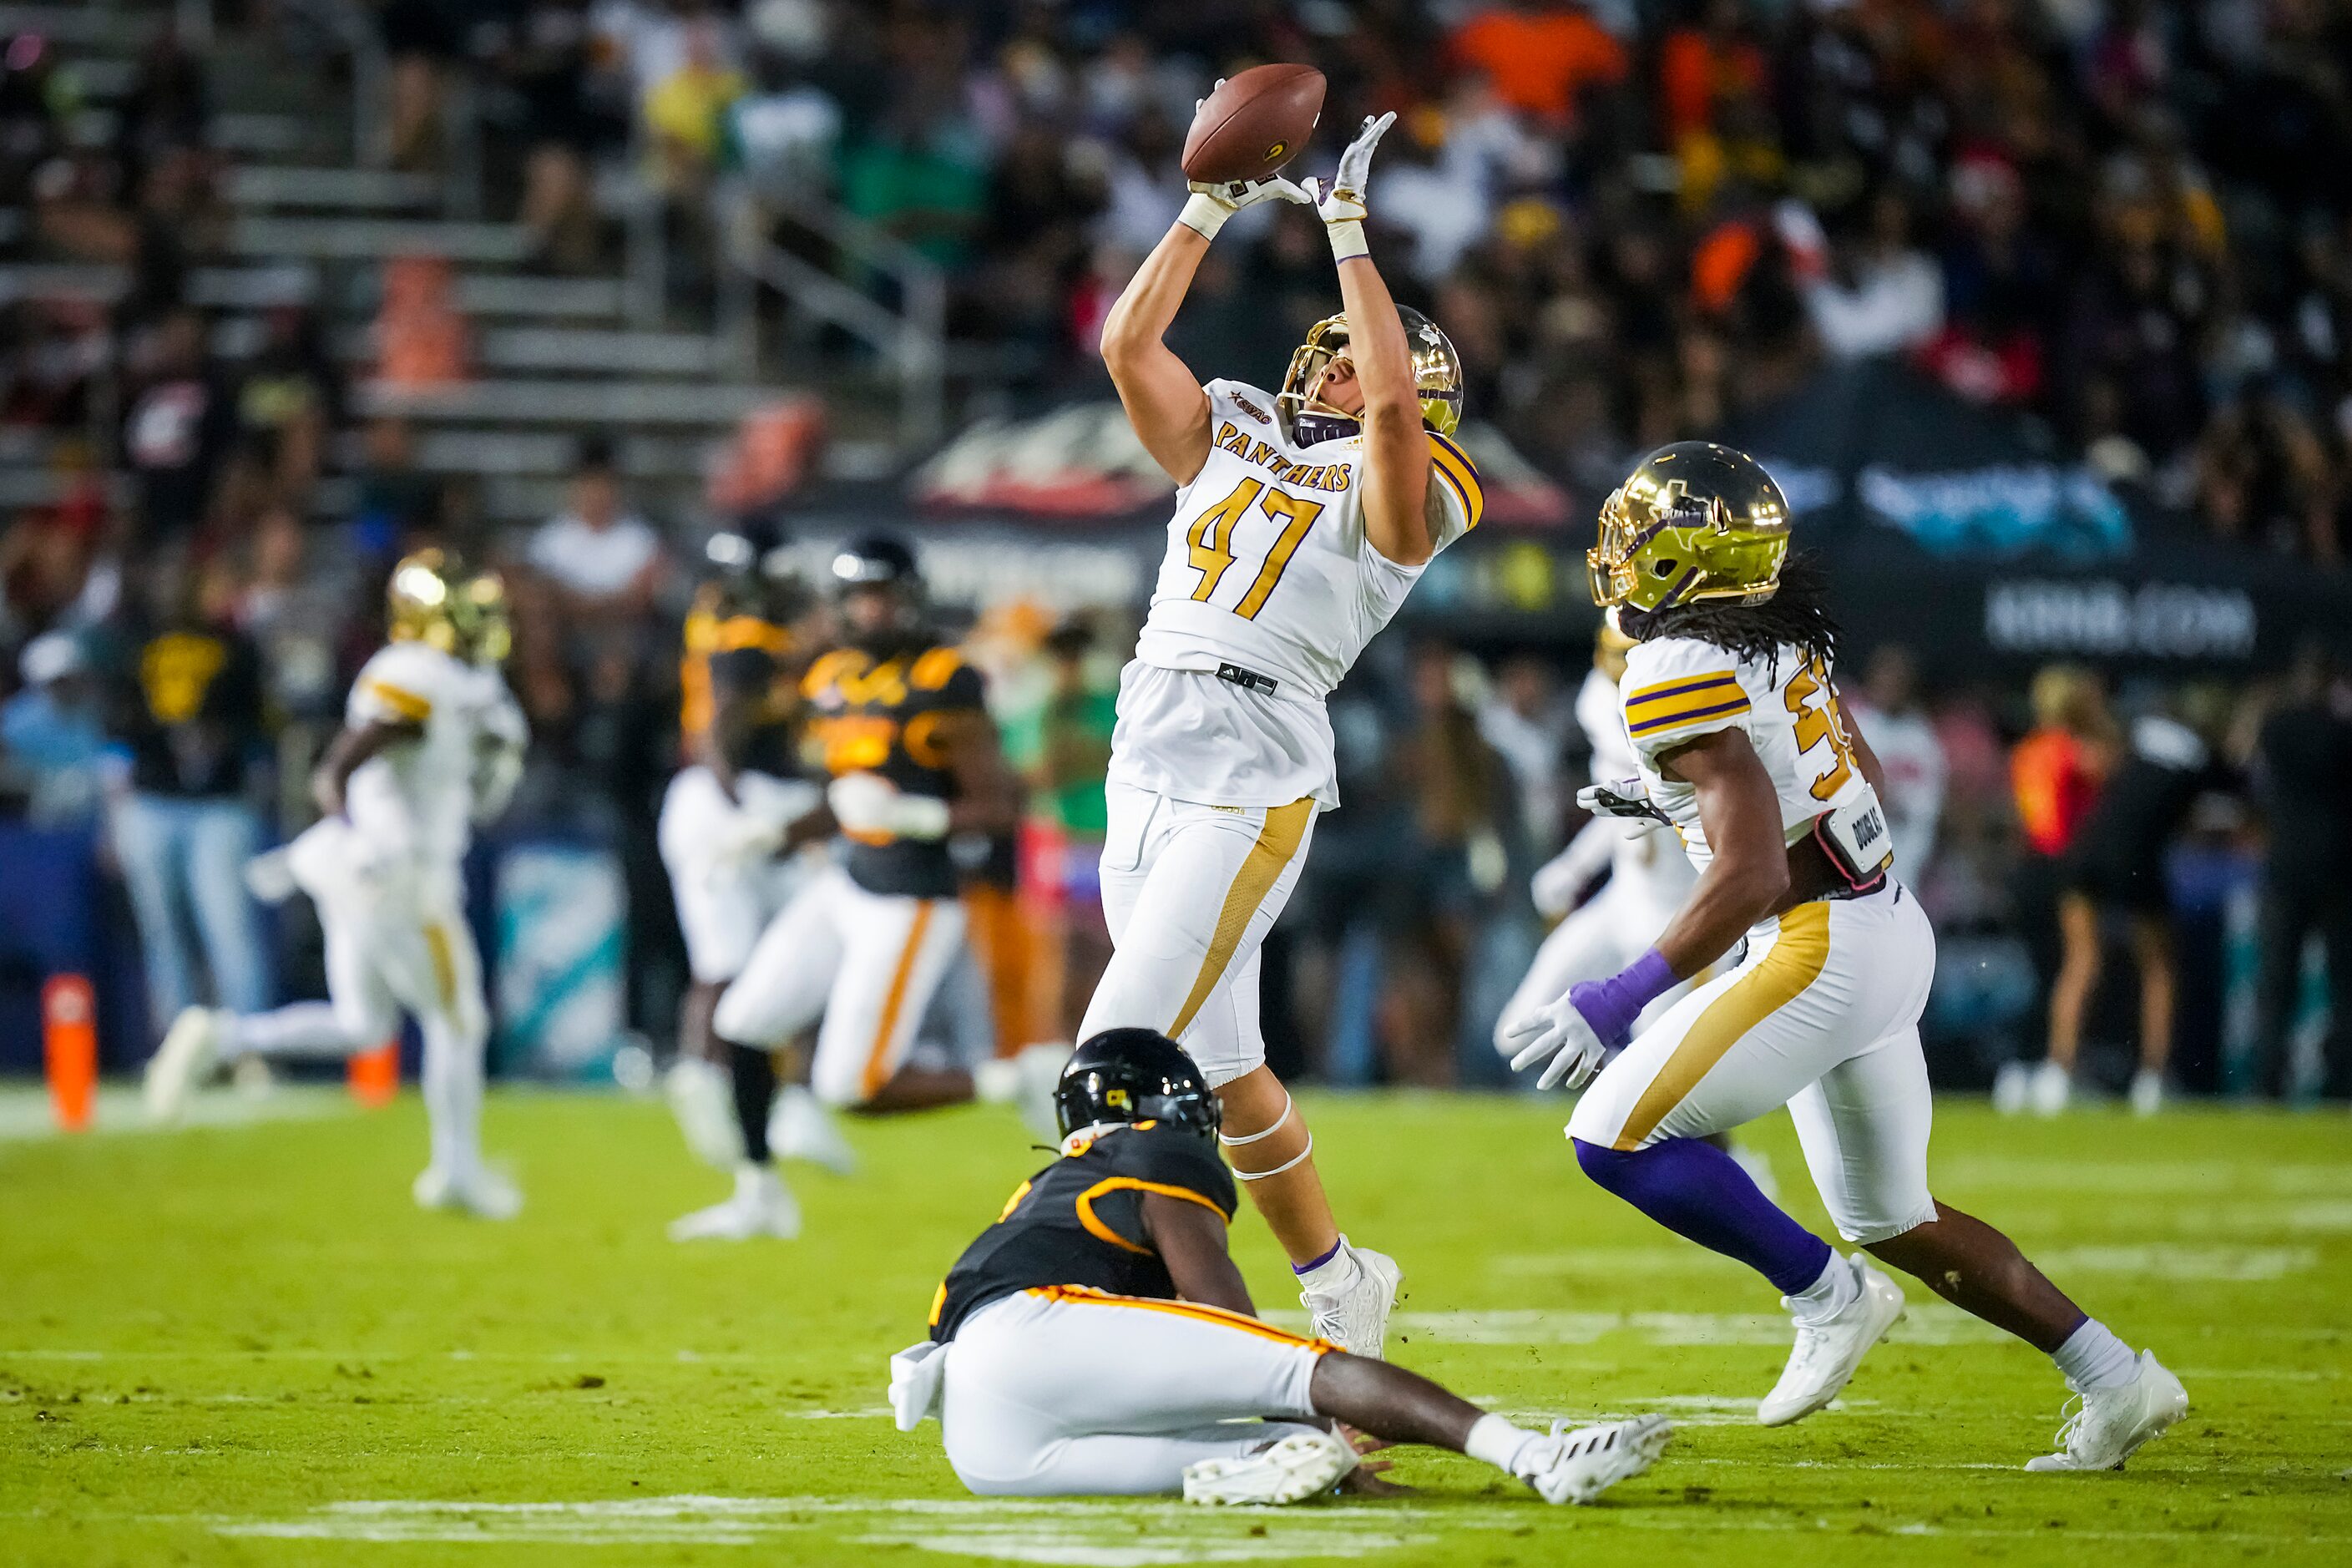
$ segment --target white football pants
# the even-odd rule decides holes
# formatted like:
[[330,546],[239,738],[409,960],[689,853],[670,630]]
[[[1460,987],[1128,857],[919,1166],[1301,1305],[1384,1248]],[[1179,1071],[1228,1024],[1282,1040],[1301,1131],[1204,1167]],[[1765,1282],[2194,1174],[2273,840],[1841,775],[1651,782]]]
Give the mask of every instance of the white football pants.
[[460,872],[454,865],[365,877],[350,868],[362,855],[348,825],[333,818],[304,833],[289,849],[297,881],[313,899],[324,931],[329,1003],[303,1003],[238,1018],[225,1047],[227,1055],[347,1058],[395,1037],[404,1013],[417,1019],[423,1044],[422,1089],[428,1113],[433,1164],[459,1176],[478,1167],[488,1019],[479,954],[462,909]]
[[1727,1131],[1787,1104],[1815,1184],[1842,1237],[1860,1245],[1888,1239],[1935,1217],[1926,1170],[1933,1107],[1916,1025],[1927,995],[1936,959],[1933,929],[1911,891],[1890,880],[1888,889],[1861,899],[1801,904],[1752,931],[1745,962],[1691,992],[1601,1070],[1584,1092],[1566,1130],[1571,1138],[1603,1148],[1635,1150],[1665,1139]]
[[1262,942],[1294,890],[1311,840],[1317,805],[1311,797],[1272,808],[1211,805],[1181,801],[1116,782],[1108,786],[1108,828],[1101,864],[1102,902],[1115,952],[1090,1001],[1079,1031],[1081,1040],[1111,1027],[1143,1026],[1177,1038],[1214,1088],[1264,1065],[1265,1046],[1260,1019],[1259,971]]
[[1314,1414],[1309,1390],[1316,1363],[1333,1347],[1223,1310],[1179,1301],[1113,1296],[1066,1285],[1023,1291],[987,1304],[962,1324],[948,1349],[941,1414],[946,1455],[961,1481],[982,1495],[1137,1495],[1180,1491],[1184,1468],[1200,1460],[1244,1457],[1298,1430]]
[[709,768],[697,764],[681,770],[666,789],[657,826],[657,845],[668,878],[691,973],[697,983],[720,985],[740,974],[762,930],[814,873],[819,863],[803,855],[785,858],[730,852],[745,823],[789,823],[823,799],[815,784],[749,772],[738,776],[738,798],[730,800]]
[[809,881],[763,931],[741,972],[720,996],[712,1024],[720,1038],[743,1046],[773,1048],[818,1024],[810,1086],[820,1100],[834,1106],[860,1105],[873,1099],[898,1070],[937,991],[961,945],[967,916],[960,900],[879,894],[862,889],[839,866],[828,866]]

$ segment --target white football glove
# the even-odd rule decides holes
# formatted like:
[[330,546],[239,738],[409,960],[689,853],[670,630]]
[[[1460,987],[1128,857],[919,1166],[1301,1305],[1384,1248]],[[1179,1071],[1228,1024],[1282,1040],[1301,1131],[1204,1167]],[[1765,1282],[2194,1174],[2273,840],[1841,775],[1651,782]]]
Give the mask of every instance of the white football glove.
[[948,802],[935,797],[906,794],[877,773],[854,772],[835,779],[827,788],[827,801],[843,830],[855,834],[885,835],[897,838],[934,841],[946,837],[950,824]]
[[1599,1068],[1606,1050],[1603,1044],[1580,1010],[1567,995],[1529,1013],[1504,1028],[1503,1040],[1517,1048],[1509,1065],[1517,1072],[1550,1058],[1538,1081],[1538,1088],[1547,1090],[1564,1083],[1570,1089],[1580,1089]]
[[1642,819],[1662,824],[1670,824],[1670,818],[1649,799],[1644,784],[1638,778],[1591,784],[1579,790],[1576,802],[1580,807],[1598,816]]
[[713,832],[706,845],[712,860],[730,866],[762,859],[776,854],[782,845],[784,824],[746,814],[733,815],[722,826]]
[[1378,142],[1397,118],[1393,110],[1364,121],[1359,135],[1342,153],[1335,176],[1328,183],[1310,178],[1306,188],[1325,225],[1336,261],[1369,254],[1362,226],[1368,215],[1367,199],[1370,165]]

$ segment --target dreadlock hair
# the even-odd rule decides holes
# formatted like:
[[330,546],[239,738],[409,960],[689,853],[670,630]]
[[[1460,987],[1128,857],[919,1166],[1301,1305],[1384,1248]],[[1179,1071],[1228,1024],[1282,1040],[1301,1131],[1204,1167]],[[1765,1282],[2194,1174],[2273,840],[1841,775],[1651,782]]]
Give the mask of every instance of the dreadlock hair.
[[1639,641],[1675,636],[1710,643],[1738,657],[1764,662],[1776,680],[1779,651],[1790,644],[1829,667],[1835,659],[1841,631],[1827,609],[1827,578],[1813,554],[1791,552],[1783,563],[1776,594],[1759,605],[1742,605],[1728,601],[1701,601],[1645,612],[1624,608],[1618,613],[1621,630]]

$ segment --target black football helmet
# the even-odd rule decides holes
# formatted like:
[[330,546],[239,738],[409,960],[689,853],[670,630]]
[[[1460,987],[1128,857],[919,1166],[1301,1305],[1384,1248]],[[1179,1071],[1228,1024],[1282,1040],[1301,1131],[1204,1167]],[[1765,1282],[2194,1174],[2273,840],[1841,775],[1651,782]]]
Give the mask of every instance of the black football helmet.
[[1144,1027],[1119,1027],[1100,1032],[1080,1045],[1064,1069],[1054,1095],[1057,1124],[1063,1135],[1097,1123],[1155,1121],[1183,1128],[1205,1139],[1214,1139],[1222,1121],[1220,1102],[1198,1066],[1171,1038]]
[[705,554],[710,575],[731,607],[779,623],[793,619],[806,609],[811,598],[787,537],[773,522],[751,519],[714,532],[706,543]]
[[878,658],[898,652],[920,636],[925,606],[924,586],[914,551],[904,540],[885,532],[850,538],[836,550],[830,569],[832,597],[842,609],[845,641]]

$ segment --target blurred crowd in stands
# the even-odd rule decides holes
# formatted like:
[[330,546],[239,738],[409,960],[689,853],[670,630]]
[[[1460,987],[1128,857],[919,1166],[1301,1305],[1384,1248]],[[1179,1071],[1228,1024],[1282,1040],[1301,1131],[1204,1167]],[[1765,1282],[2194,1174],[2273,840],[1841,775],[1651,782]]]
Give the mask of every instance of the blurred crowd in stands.
[[[1585,496],[1612,486],[1633,455],[1790,388],[1827,360],[1905,354],[1967,397],[2031,410],[2124,486],[2312,568],[2336,569],[2352,432],[2352,97],[2343,10],[2315,0],[2220,0],[2192,10],[2118,0],[1862,0],[1766,5],[1292,0],[383,0],[386,161],[430,175],[457,157],[452,126],[491,149],[495,213],[530,226],[530,267],[553,275],[610,268],[620,240],[593,192],[617,159],[649,172],[690,285],[722,185],[756,190],[781,214],[816,190],[947,268],[956,335],[993,344],[1003,387],[1050,395],[1095,382],[1100,316],[1182,198],[1176,155],[1192,102],[1222,71],[1259,59],[1313,59],[1332,79],[1318,159],[1362,112],[1398,110],[1373,185],[1381,263],[1465,352],[1473,408]],[[42,448],[67,481],[0,531],[0,795],[39,827],[102,827],[140,930],[155,1016],[203,994],[245,1011],[268,1004],[278,954],[235,877],[241,858],[301,825],[301,778],[381,628],[380,584],[401,551],[444,542],[507,572],[519,625],[510,674],[537,742],[518,820],[592,831],[618,848],[631,903],[632,1023],[663,1039],[679,966],[651,816],[675,752],[677,633],[706,519],[640,513],[610,438],[580,443],[559,510],[533,527],[497,527],[472,476],[426,472],[406,420],[365,415],[314,303],[275,304],[227,349],[184,285],[226,223],[204,62],[167,34],[147,50],[104,144],[68,137],[78,94],[37,37],[8,39],[0,69],[0,254],[121,266],[129,284],[114,300],[0,300],[0,441],[93,433]],[[2317,648],[2289,677],[2241,689],[2108,687],[2091,670],[2053,669],[2026,690],[1885,647],[1848,674],[1864,724],[1907,780],[1896,827],[1944,943],[1932,1027],[1954,1082],[2105,1040],[2252,1038],[2263,1087],[2315,1010],[2301,995],[2304,937],[2316,932],[2337,978],[2325,1087],[2352,1092],[2352,685]],[[1459,646],[1401,626],[1334,702],[1344,792],[1267,961],[1267,1022],[1277,1057],[1341,1082],[1497,1083],[1491,1022],[1540,933],[1527,880],[1572,828],[1586,749],[1571,713],[1582,650]],[[1087,870],[1127,611],[1065,623],[992,605],[967,607],[1039,835],[1024,896],[1055,973],[1028,1024],[1042,1037],[1068,1028],[1104,946]],[[1270,381],[1307,323],[1333,307],[1328,253],[1306,216],[1259,207],[1226,231],[1177,331],[1196,368]],[[460,373],[464,347],[436,262],[385,267],[380,370],[426,382]],[[2260,974],[2220,974],[2237,939]]]

